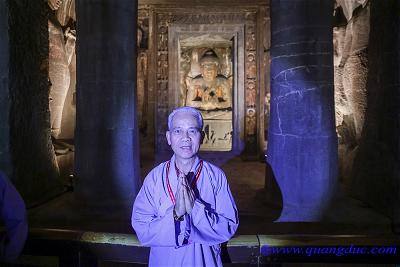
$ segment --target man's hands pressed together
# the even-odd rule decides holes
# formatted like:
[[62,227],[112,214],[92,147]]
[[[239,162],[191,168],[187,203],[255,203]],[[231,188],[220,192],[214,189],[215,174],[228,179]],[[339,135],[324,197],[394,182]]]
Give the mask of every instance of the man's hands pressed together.
[[175,195],[176,199],[176,201],[174,209],[175,213],[178,217],[182,217],[186,212],[186,208],[185,204],[184,193],[183,191],[185,190],[183,184],[182,179],[185,179],[183,174],[180,173],[179,177],[178,178],[178,182],[177,191]]
[[193,190],[188,183],[184,173],[180,171],[179,172],[178,181],[178,185],[176,195],[176,203],[174,209],[175,213],[178,217],[182,217],[185,214],[191,214],[193,207],[195,199],[195,195]]

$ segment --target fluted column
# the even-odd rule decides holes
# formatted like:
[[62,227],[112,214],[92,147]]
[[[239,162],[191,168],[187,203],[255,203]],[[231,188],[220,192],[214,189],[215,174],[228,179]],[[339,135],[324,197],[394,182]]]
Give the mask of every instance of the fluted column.
[[337,139],[334,120],[333,54],[332,23],[333,1],[305,0],[271,0],[271,111],[268,141],[267,160],[271,166],[282,193],[283,201],[283,209],[279,221],[316,221],[320,219],[329,203],[336,187],[337,163]]
[[85,200],[89,206],[104,206],[113,207],[122,205],[127,207],[131,206],[135,195],[139,187],[139,153],[136,102],[136,61],[137,1],[125,0],[80,0],[76,2],[77,14],[77,89],[76,132],[75,137],[76,151],[75,164],[77,179],[77,195]]

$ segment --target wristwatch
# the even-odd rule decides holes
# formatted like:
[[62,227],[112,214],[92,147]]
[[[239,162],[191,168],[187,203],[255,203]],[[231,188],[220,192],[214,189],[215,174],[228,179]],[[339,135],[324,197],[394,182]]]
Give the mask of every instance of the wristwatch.
[[179,217],[179,215],[178,217],[174,208],[173,212],[173,216],[175,221],[183,221],[183,216]]

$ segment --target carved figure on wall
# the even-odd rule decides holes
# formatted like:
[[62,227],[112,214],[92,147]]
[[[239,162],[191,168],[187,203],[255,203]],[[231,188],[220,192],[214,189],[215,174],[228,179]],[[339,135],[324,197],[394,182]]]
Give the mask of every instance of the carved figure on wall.
[[137,62],[137,98],[139,114],[139,119],[138,117],[139,125],[139,129],[142,134],[146,135],[147,125],[146,115],[147,111],[147,102],[146,104],[147,96],[147,54],[144,50],[138,53]]
[[141,46],[141,44],[143,37],[144,33],[140,26],[141,25],[138,25],[137,32],[137,49],[139,50]]
[[149,33],[148,18],[138,18],[137,39],[137,48],[140,50],[147,50],[148,48],[148,37]]
[[249,27],[248,30],[249,31],[246,37],[246,49],[251,50],[255,50],[256,46],[256,40],[255,33],[253,27]]
[[251,107],[247,109],[246,124],[247,130],[249,135],[255,135],[256,133],[256,112],[255,108]]
[[61,131],[62,112],[70,83],[70,74],[69,67],[75,48],[75,44],[76,36],[75,31],[68,26],[73,24],[75,20],[75,0],[48,0],[49,8],[55,12],[50,16],[48,24],[49,30],[49,76],[51,84],[49,98],[50,120],[51,132],[53,139],[57,139]]
[[166,26],[162,25],[159,27],[158,42],[158,49],[164,51],[168,50],[168,42],[167,31],[168,31]]
[[[205,122],[204,127],[204,137],[202,145],[204,146],[203,151],[230,151],[232,148],[232,136],[233,134],[232,121],[228,119],[209,119],[204,121]],[[202,114],[209,115],[206,111],[202,111]],[[227,112],[228,112],[231,117],[231,111]]]
[[256,78],[257,73],[256,72],[256,65],[255,54],[251,52],[247,54],[247,62],[246,77],[252,79]]
[[212,143],[210,144],[215,144],[216,139],[215,130],[210,130],[210,125],[205,125],[204,130],[204,138],[203,142],[206,144]]
[[346,115],[351,113],[354,121],[356,141],[359,141],[364,124],[366,108],[367,108],[367,92],[368,60],[368,54],[367,50],[369,39],[369,19],[370,15],[369,8],[369,2],[366,0],[336,0],[336,5],[341,8],[347,24],[336,28],[334,44],[337,43],[339,53],[336,56],[337,69],[336,74],[335,81],[341,82],[341,90],[336,92],[337,98],[342,100],[347,104],[348,110],[344,110],[345,105],[342,104],[337,107],[342,108],[340,120]]
[[159,34],[158,37],[158,48],[163,51],[166,51],[168,46],[168,42],[167,37],[165,34]]
[[251,80],[248,80],[247,83],[246,98],[246,102],[248,103],[255,104],[256,100],[256,94],[257,94],[256,90],[255,81]]
[[214,50],[208,49],[203,55],[200,60],[200,68],[201,74],[193,78],[187,86],[186,105],[195,107],[202,110],[211,110],[232,108],[232,88],[230,79],[221,74],[218,74],[218,72],[220,61]]
[[181,67],[179,68],[180,74],[180,92],[179,105],[184,107],[185,103],[185,98],[187,90],[187,86],[190,82],[185,80],[190,79],[189,75],[188,75],[190,70],[191,64],[191,60],[190,56],[186,53],[181,53],[180,60],[180,65]]
[[335,115],[336,127],[338,127],[338,134],[339,142],[348,142],[351,140],[343,140],[343,134],[341,130],[343,124],[345,119],[352,117],[352,111],[350,110],[349,101],[345,93],[345,90],[343,84],[343,66],[339,65],[341,61],[341,57],[343,53],[344,42],[345,30],[346,26],[338,26],[333,28],[333,35],[334,69],[334,76],[335,98]]
[[168,58],[167,54],[160,54],[159,56],[159,60],[157,64],[158,64],[158,69],[157,78],[160,79],[167,79],[168,77]]
[[339,143],[338,150],[340,181],[348,188],[353,183],[354,175],[353,170],[355,157],[356,157],[364,125],[367,105],[368,54],[369,32],[370,23],[369,0],[336,0],[335,5],[335,26],[333,30],[334,60],[335,111],[336,119],[336,125]]
[[137,108],[139,112],[138,117],[139,130],[142,135],[147,136],[147,121],[146,117],[147,111],[147,52],[146,47],[147,49],[147,43],[143,41],[145,37],[145,32],[139,24],[137,31],[137,48],[138,52],[137,61]]

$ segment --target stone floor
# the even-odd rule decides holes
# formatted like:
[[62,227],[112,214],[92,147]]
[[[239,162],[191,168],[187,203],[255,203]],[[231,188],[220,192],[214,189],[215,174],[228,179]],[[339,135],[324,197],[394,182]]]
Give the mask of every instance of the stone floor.
[[[267,167],[265,163],[260,161],[243,161],[240,157],[227,153],[220,155],[202,153],[203,157],[219,165],[226,173],[239,210],[240,226],[237,234],[263,234],[330,233],[334,234],[359,233],[371,233],[378,234],[391,232],[391,226],[390,219],[378,213],[366,206],[361,202],[347,197],[343,194],[339,195],[334,205],[326,215],[324,221],[320,223],[273,223],[279,216],[281,209],[281,202],[279,190],[269,179],[267,188],[264,187]],[[130,208],[122,210],[98,209],[88,207],[77,199],[73,192],[67,192],[52,200],[37,207],[29,209],[29,219],[31,227],[61,228],[66,229],[128,233],[132,232],[130,225]],[[156,161],[148,151],[143,150],[141,154],[141,167],[142,179],[157,161],[163,160],[159,157]]]
[[[228,153],[215,155],[202,153],[202,157],[221,167],[227,175],[232,193],[235,199],[239,212],[240,225],[236,234],[241,235],[253,235],[257,234],[278,235],[290,235],[301,236],[301,234],[331,234],[342,235],[351,234],[372,235],[377,236],[391,234],[391,223],[390,219],[369,208],[361,202],[346,196],[342,193],[338,195],[336,200],[322,222],[310,223],[274,223],[280,214],[282,202],[279,190],[274,180],[264,178],[269,172],[266,164],[261,161],[244,161],[239,157]],[[28,209],[30,228],[42,228],[119,233],[133,233],[130,224],[130,208],[118,209],[93,208],[78,200],[71,190],[41,205]],[[267,266],[286,267],[302,266],[319,267],[329,267],[346,266],[350,267],[363,266],[371,266],[394,267],[394,264],[364,264],[296,263],[286,263],[284,264],[273,264]],[[157,163],[168,157],[168,155],[159,156],[156,160],[149,151],[141,150],[141,175],[143,179],[150,169]],[[138,264],[99,262],[99,266],[117,267],[146,266]],[[37,257],[33,257],[27,266],[37,266]],[[71,162],[71,155],[62,156],[66,161]],[[238,264],[233,266],[247,266]]]

